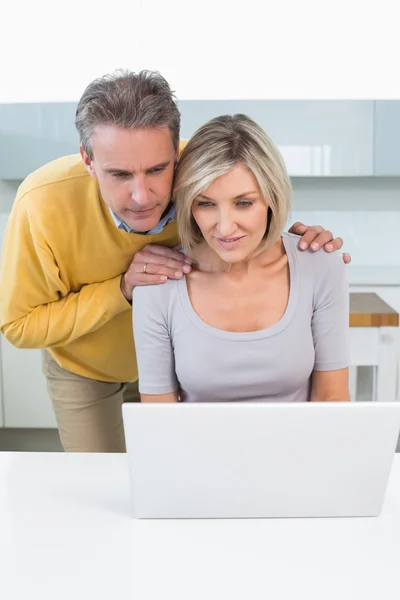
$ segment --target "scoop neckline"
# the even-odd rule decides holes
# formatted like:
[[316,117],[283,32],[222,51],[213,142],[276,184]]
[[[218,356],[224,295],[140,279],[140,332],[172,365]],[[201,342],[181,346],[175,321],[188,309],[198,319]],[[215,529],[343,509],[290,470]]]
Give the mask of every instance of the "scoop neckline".
[[200,318],[193,308],[188,292],[186,276],[177,281],[179,299],[185,314],[192,324],[202,331],[214,337],[227,340],[236,341],[247,341],[264,339],[276,335],[286,328],[294,316],[298,300],[298,293],[299,281],[297,263],[297,257],[292,244],[289,242],[290,237],[283,234],[281,237],[288,260],[289,276],[289,297],[286,309],[280,320],[271,326],[260,330],[248,332],[233,332],[219,329],[208,324]]

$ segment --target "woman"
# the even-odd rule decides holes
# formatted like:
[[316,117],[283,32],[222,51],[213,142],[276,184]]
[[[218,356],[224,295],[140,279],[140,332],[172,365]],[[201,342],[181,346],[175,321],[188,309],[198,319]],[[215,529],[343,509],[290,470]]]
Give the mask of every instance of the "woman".
[[191,402],[216,401],[348,401],[348,327],[349,311],[345,267],[340,255],[298,250],[299,236],[282,232],[290,210],[290,181],[278,150],[259,126],[245,115],[218,117],[208,122],[197,131],[182,153],[176,175],[174,196],[177,207],[177,218],[183,249],[196,267],[182,280],[171,280],[160,286],[137,287],[134,292],[135,341],[139,372],[139,387],[142,401],[171,402],[179,400]]

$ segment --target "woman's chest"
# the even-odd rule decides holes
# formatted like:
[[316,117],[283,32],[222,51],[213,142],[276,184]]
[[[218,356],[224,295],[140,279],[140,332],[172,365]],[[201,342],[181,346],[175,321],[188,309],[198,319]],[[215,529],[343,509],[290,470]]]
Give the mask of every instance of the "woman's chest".
[[225,339],[219,335],[213,336],[207,332],[191,330],[174,337],[175,370],[182,390],[188,395],[188,399],[194,401],[206,401],[257,400],[261,398],[282,399],[306,386],[313,368],[315,356],[310,323],[295,321],[287,327],[274,335],[248,340],[231,339],[230,335]]
[[250,332],[265,329],[277,323],[283,316],[287,308],[290,291],[289,277],[283,273],[271,280],[265,281],[250,281],[235,284],[224,282],[214,283],[211,277],[209,282],[200,279],[189,285],[189,293],[192,306],[197,315],[207,324],[218,329],[234,332]]

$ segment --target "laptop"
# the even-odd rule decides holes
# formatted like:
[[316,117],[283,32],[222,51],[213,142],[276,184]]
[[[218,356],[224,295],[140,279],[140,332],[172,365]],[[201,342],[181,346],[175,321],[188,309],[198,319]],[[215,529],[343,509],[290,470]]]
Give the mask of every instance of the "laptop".
[[261,403],[257,402],[211,403],[125,403],[122,408],[130,476],[133,517],[138,518],[265,518],[314,517],[371,517],[380,515],[400,429],[400,403],[345,402],[295,403]]

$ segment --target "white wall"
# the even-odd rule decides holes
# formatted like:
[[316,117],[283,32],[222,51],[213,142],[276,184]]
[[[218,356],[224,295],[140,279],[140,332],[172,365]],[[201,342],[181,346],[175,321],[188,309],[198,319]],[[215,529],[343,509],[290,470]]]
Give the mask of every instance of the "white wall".
[[[398,19],[390,14],[397,7],[393,0],[376,0],[362,4],[340,0],[321,2],[314,0],[280,0],[274,3],[251,0],[241,3],[230,0],[203,0],[195,5],[187,0],[114,0],[110,3],[102,3],[97,0],[68,0],[56,9],[53,0],[15,0],[2,5],[1,16],[0,55],[2,59],[0,102],[76,101],[89,81],[120,66],[137,70],[145,68],[160,70],[170,82],[180,98],[344,98],[393,97],[393,85],[399,87],[398,78],[392,75],[397,72],[397,51],[391,46],[398,38]],[[376,43],[371,43],[371,30]]]
[[292,221],[301,221],[307,224],[320,224],[345,240],[344,250],[352,255],[352,266],[400,266],[400,178],[369,178],[294,178],[293,183],[293,204]]

